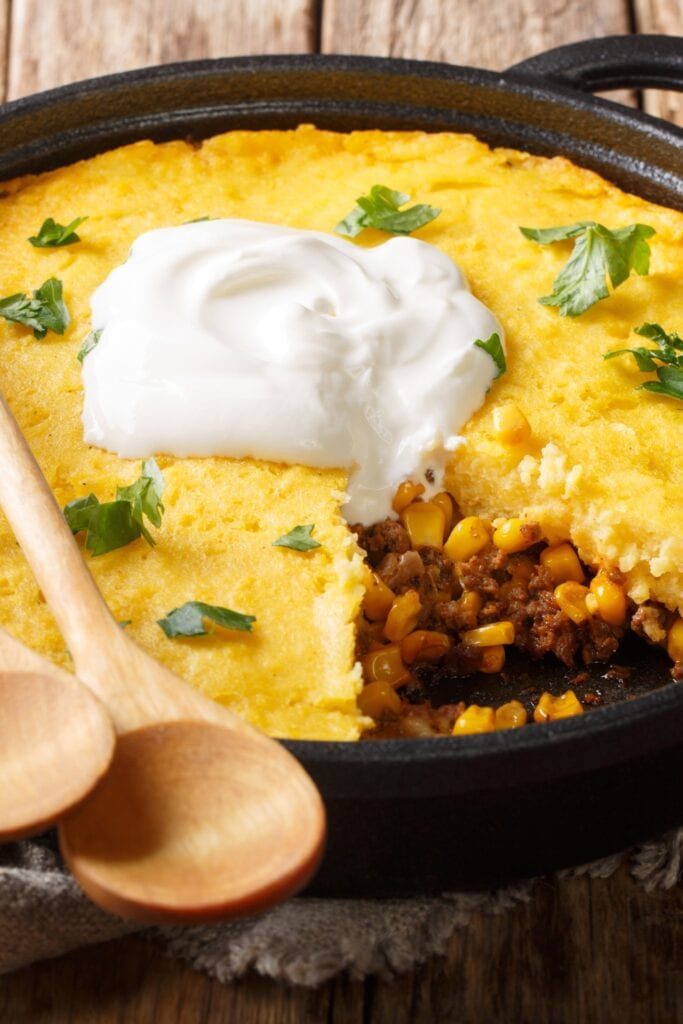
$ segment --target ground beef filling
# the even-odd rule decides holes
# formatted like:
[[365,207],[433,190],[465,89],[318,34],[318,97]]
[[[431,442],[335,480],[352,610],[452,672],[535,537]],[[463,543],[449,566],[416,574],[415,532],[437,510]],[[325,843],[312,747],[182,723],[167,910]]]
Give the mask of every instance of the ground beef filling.
[[[576,621],[557,603],[558,577],[542,563],[541,554],[546,547],[535,524],[527,524],[529,546],[516,553],[499,549],[490,539],[477,554],[460,561],[452,560],[441,547],[413,546],[409,532],[399,520],[387,519],[370,527],[359,525],[352,527],[376,578],[391,591],[387,601],[407,595],[419,610],[410,622],[409,638],[388,642],[386,619],[360,615],[357,656],[363,662],[366,685],[377,679],[375,651],[387,654],[393,692],[387,706],[368,701],[368,712],[379,723],[369,736],[422,736],[450,734],[466,710],[468,701],[448,699],[448,682],[483,673],[500,673],[512,648],[535,660],[552,654],[566,669],[575,671],[577,684],[585,683],[589,675],[584,668],[613,659],[628,628],[652,643],[664,644],[673,616],[665,608],[647,603],[638,608],[626,599],[623,621],[611,623],[595,613]],[[514,634],[503,647],[477,646],[468,632],[493,624],[511,624]],[[581,713],[584,708],[603,701],[589,687],[580,696],[566,713]],[[674,678],[683,678],[683,663],[677,662],[672,671]],[[582,565],[586,591],[594,574]],[[609,582],[621,587],[619,572],[609,572]],[[427,646],[415,653],[423,636],[426,630]],[[546,720],[531,707],[535,721]],[[617,666],[615,679],[625,673]],[[490,731],[474,728],[463,731]]]

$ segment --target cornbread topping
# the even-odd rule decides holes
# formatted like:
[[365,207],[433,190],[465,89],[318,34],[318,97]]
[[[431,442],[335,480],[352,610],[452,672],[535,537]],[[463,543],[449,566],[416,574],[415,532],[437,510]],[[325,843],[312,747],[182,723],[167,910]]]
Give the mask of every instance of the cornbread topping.
[[134,242],[127,262],[113,270],[92,296],[92,323],[100,338],[83,363],[85,391],[84,420],[86,441],[130,458],[156,452],[181,456],[244,456],[315,467],[353,467],[344,514],[350,522],[372,523],[389,515],[396,486],[407,477],[423,478],[427,468],[436,493],[447,452],[457,447],[459,431],[481,404],[496,374],[495,362],[473,342],[503,331],[492,313],[470,293],[457,265],[436,247],[412,238],[398,237],[370,249],[330,235],[237,219],[219,219],[148,231]]
[[[680,434],[682,214],[639,200],[566,160],[495,149],[462,134],[376,131],[339,134],[304,126],[294,131],[234,131],[196,144],[139,142],[72,165],[3,184],[0,320],[4,391],[115,617],[131,637],[170,669],[270,734],[294,739],[357,740],[362,735],[460,735],[561,718],[647,690],[655,679],[683,679],[683,449],[671,441]],[[329,260],[353,254],[352,301],[367,316],[379,287],[373,275],[366,303],[355,283],[368,275],[356,261],[420,246],[405,237],[370,250],[388,228],[418,229],[431,254],[458,264],[477,297],[505,324],[505,353],[496,349],[489,324],[472,330],[489,373],[505,369],[461,431],[464,442],[448,455],[443,485],[428,486],[423,464],[405,471],[388,513],[370,510],[362,526],[340,516],[351,469],[210,455],[176,457],[150,436],[130,460],[83,440],[82,379],[107,351],[109,322],[91,316],[90,299],[151,228],[164,239],[215,230],[234,217],[324,233]],[[193,340],[182,353],[185,373],[212,378],[211,345],[246,376],[247,357],[279,330],[276,288],[259,284],[257,315],[272,318],[244,351],[221,342],[226,303],[178,276],[161,280],[163,352],[154,351],[153,371],[179,388],[177,335],[189,321]],[[1,523],[0,623],[28,645],[69,667],[64,643],[6,523]],[[140,338],[131,344],[119,417],[153,417],[154,388],[134,394],[150,351]],[[389,409],[401,423],[434,414],[429,400],[415,390],[417,366],[390,359],[405,390]],[[338,362],[328,364],[357,398],[361,382],[347,374],[349,344],[334,318],[308,310]],[[426,314],[404,260],[377,319],[410,303],[422,335]],[[302,352],[279,363],[259,362],[277,382],[298,383]],[[273,408],[249,406],[249,430],[264,437]],[[355,246],[335,238],[341,218],[363,229]],[[641,638],[654,647],[652,672],[641,673]],[[340,410],[330,386],[322,397],[330,422]],[[374,196],[381,218],[366,223],[367,201]],[[132,321],[129,294],[115,316]],[[195,418],[215,421],[215,409],[206,405]],[[337,273],[324,297],[347,284]],[[543,657],[542,671],[532,673],[529,660]],[[172,227],[208,215],[219,220]],[[162,267],[173,262],[160,244]],[[318,255],[306,264],[321,274]]]

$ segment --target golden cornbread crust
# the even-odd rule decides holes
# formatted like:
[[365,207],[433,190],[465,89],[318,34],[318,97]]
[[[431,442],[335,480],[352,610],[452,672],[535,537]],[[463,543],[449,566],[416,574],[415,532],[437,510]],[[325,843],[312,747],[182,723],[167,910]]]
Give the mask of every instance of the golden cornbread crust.
[[[488,147],[467,135],[381,132],[329,133],[306,126],[290,132],[231,132],[202,144],[140,142],[56,171],[5,183],[1,203],[0,291],[3,296],[36,288],[51,275],[62,280],[72,322],[63,338],[50,334],[40,343],[26,327],[0,321],[3,361],[2,387],[61,505],[91,491],[104,501],[139,475],[139,464],[86,445],[81,432],[82,384],[76,354],[89,328],[89,297],[142,231],[202,217],[238,217],[330,232],[362,192],[379,182],[443,209],[439,217],[416,234],[454,257],[476,293],[506,328],[509,367],[465,430],[466,443],[455,455],[447,483],[465,515],[523,515],[542,524],[548,537],[571,538],[586,563],[618,566],[635,601],[653,598],[679,608],[683,593],[683,451],[678,441],[683,405],[633,388],[642,378],[630,356],[604,363],[603,352],[633,344],[631,329],[649,320],[680,331],[682,323],[683,215],[628,196],[597,176],[560,158],[548,159]],[[180,459],[156,453],[166,482],[164,519],[153,550],[142,540],[88,562],[116,618],[130,621],[130,634],[169,667],[272,734],[294,738],[356,739],[366,723],[355,706],[362,675],[354,662],[355,628],[367,571],[339,511],[347,474],[225,458]],[[542,247],[521,237],[519,225],[544,227],[595,219],[613,228],[640,221],[655,227],[650,276],[630,280],[575,321],[537,303],[567,258],[570,243]],[[5,521],[0,529],[0,623],[29,645],[68,665],[68,653]],[[254,632],[169,641],[155,622],[171,609],[193,598],[257,616]],[[511,400],[523,411],[532,427],[531,441],[513,448],[499,443],[492,428],[493,408]],[[48,216],[63,224],[87,214],[79,243],[66,248],[34,249],[26,240]],[[272,541],[299,523],[313,523],[321,548],[307,554],[272,547]],[[386,236],[367,231],[360,244],[375,244]]]

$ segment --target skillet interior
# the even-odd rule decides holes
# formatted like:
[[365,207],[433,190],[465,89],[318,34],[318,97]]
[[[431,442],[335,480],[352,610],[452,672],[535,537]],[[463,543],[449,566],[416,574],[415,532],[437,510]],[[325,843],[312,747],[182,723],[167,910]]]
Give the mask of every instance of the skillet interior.
[[[297,742],[287,744],[309,769],[325,796],[330,822],[328,853],[312,891],[329,894],[402,894],[490,883],[596,857],[683,820],[683,796],[673,783],[683,768],[683,686],[660,684],[667,676],[659,658],[644,657],[637,682],[659,687],[642,698],[593,711],[582,719],[483,736],[352,744]],[[649,199],[683,210],[683,131],[643,115],[549,82],[535,83],[523,68],[504,74],[420,62],[350,57],[301,56],[231,59],[164,66],[80,83],[9,104],[0,113],[0,178],[48,169],[138,138],[203,137],[233,128],[289,127],[307,121],[332,129],[371,127],[471,131],[486,141],[545,154],[561,153]]]

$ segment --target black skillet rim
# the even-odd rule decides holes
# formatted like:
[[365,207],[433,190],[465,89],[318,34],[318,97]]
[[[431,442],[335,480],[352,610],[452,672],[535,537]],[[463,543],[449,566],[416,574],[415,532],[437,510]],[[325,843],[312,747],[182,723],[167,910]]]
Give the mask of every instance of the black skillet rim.
[[[649,69],[663,48],[673,80],[683,82],[683,39],[660,36],[639,35],[586,41],[549,51],[502,72],[431,61],[349,55],[302,54],[231,57],[165,64],[88,79],[23,97],[0,106],[0,179],[45,170],[79,158],[76,148],[83,157],[133,138],[182,138],[182,128],[165,134],[163,128],[184,119],[217,118],[229,108],[233,117],[272,118],[279,114],[294,119],[342,119],[366,122],[371,115],[379,121],[406,117],[422,120],[426,130],[443,119],[452,121],[455,115],[466,132],[469,120],[480,133],[503,121],[520,131],[518,147],[526,142],[525,132],[533,133],[533,153],[561,152],[563,139],[570,142],[574,158],[599,171],[601,158],[613,151],[599,128],[636,129],[654,142],[678,149],[683,145],[683,129],[642,112],[580,91],[559,60],[549,62],[559,70],[551,77],[539,77],[536,65],[542,59],[575,51],[576,60],[585,56],[589,65],[609,63],[610,51],[626,40],[635,48],[633,85],[662,84]],[[602,126],[582,121],[581,128],[592,136],[584,138],[566,131],[565,122],[560,133],[526,117],[499,110],[492,115],[476,107],[435,106],[409,99],[411,84],[427,81],[448,87],[484,88],[499,99],[513,96],[535,103],[534,113],[560,106],[570,116],[583,113],[601,116]],[[621,165],[617,173],[622,188],[629,189],[628,177],[639,182],[638,195],[678,208],[666,190],[673,190],[683,210],[683,180],[679,172],[628,152],[629,135],[619,134],[620,150],[632,169]],[[221,81],[227,76],[254,84],[267,83],[270,89],[256,97],[214,105],[209,98],[200,105],[158,105],[158,87],[171,91],[174,84],[194,79]],[[91,102],[86,127],[69,125],[74,144],[69,149],[61,132],[48,136],[43,132],[31,141],[32,119],[46,126],[45,115]],[[125,112],[107,120],[106,98],[139,85],[153,104],[147,113]],[[307,77],[330,95],[322,100],[308,90],[293,100],[271,91],[281,75]],[[390,103],[358,95],[355,78],[388,80],[400,90]],[[343,75],[348,94],[341,99],[325,86],[330,77]],[[102,115],[93,116],[92,101],[97,98],[104,104]],[[26,141],[12,138],[12,133],[26,128]],[[1,150],[10,141],[12,156],[8,162]],[[608,85],[629,84],[620,73]],[[129,135],[110,137],[121,124]],[[597,44],[604,46],[606,52],[594,53]]]
[[[683,685],[671,683],[626,702],[592,710],[588,715],[549,724],[470,737],[349,742],[304,740],[282,741],[304,764],[316,767],[317,777],[326,779],[337,795],[360,796],[355,768],[372,767],[377,773],[377,790],[382,796],[409,795],[419,790],[423,779],[431,796],[435,790],[434,767],[444,767],[443,791],[467,790],[474,786],[495,786],[498,772],[504,772],[506,783],[536,779],[541,769],[545,779],[575,774],[578,766],[583,772],[678,744],[683,716]],[[235,72],[250,75],[303,72],[370,73],[398,80],[412,75],[479,86],[581,112],[601,115],[608,124],[646,132],[652,142],[658,139],[683,151],[683,129],[608,100],[587,95],[559,81],[537,80],[521,66],[503,73],[437,62],[354,56],[305,54],[226,58],[173,63],[89,79],[15,100],[0,107],[0,147],[4,145],[5,127],[50,109],[129,86],[168,86],[183,79]],[[154,127],[168,121],[163,111],[130,119],[140,137],[154,133]],[[668,174],[641,160],[644,169],[670,189],[673,184]],[[540,153],[555,136],[523,120],[519,123],[536,130],[543,144],[534,149]],[[27,162],[45,141],[44,137],[22,148]],[[107,148],[107,132],[98,130],[87,139],[96,138],[98,151]],[[198,109],[179,107],[173,117],[191,116]],[[346,783],[331,769],[342,765],[349,771]],[[7,162],[0,151],[0,172],[5,179]],[[599,154],[600,144],[588,142],[590,150]],[[65,162],[57,151],[52,166]],[[104,130],[112,123],[104,119],[97,122]],[[641,43],[662,37],[638,37]],[[421,108],[413,108],[419,126]],[[409,117],[410,105],[399,107]],[[683,209],[683,180],[679,188]],[[648,84],[646,75],[638,84]]]

